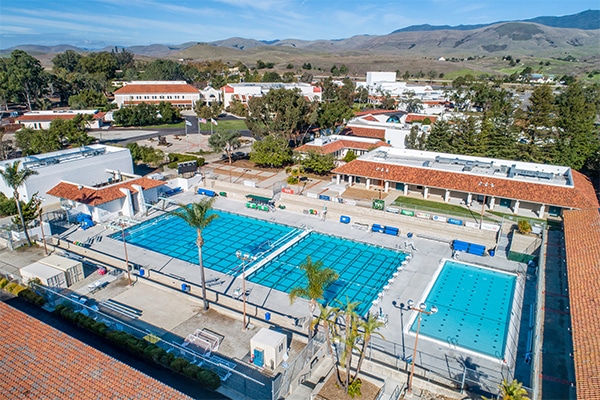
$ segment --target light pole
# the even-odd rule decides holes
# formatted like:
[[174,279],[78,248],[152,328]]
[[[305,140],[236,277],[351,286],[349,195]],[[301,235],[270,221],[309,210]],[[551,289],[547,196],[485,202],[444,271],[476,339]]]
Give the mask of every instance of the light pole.
[[398,303],[395,299],[392,303],[394,307],[399,309],[400,311],[401,323],[401,329],[402,349],[402,358],[403,362],[406,359],[405,350],[404,325],[403,324],[403,312],[404,310],[408,310],[410,309],[406,308],[404,303]]
[[418,312],[418,320],[414,347],[412,360],[411,369],[407,391],[408,393],[412,393],[412,384],[414,373],[414,369],[416,358],[417,352],[417,348],[422,316],[423,314],[427,315],[431,315],[437,313],[438,309],[435,305],[432,305],[428,311],[426,303],[420,303],[418,307],[415,307],[415,303],[411,298],[407,302],[408,309],[413,310]]
[[251,259],[250,255],[246,253],[242,253],[241,250],[236,250],[236,257],[242,261],[242,288],[243,294],[242,292],[243,300],[243,326],[242,331],[246,331],[247,327],[246,320],[246,283],[245,274],[246,262]]
[[128,255],[126,243],[126,238],[124,230],[124,224],[121,224],[121,228],[122,238],[124,245],[124,251],[125,255],[126,267],[128,278],[128,286],[132,286],[131,276],[129,266]]

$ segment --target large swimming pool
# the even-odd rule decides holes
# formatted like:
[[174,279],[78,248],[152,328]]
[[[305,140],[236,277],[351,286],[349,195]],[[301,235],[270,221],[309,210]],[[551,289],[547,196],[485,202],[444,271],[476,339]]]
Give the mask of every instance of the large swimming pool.
[[[425,301],[428,306],[435,305],[440,309],[435,315],[423,316],[420,334],[499,359],[504,359],[516,281],[515,275],[450,260],[446,260]],[[410,328],[415,332],[417,328],[417,317]]]
[[[304,273],[298,268],[309,254],[313,261],[322,260],[325,266],[334,269],[340,278],[326,289],[324,304],[346,303],[346,299],[353,302],[360,302],[357,312],[362,315],[370,309],[373,301],[406,257],[406,253],[344,239],[314,232],[310,233],[248,276],[248,281],[288,293],[294,287],[305,284]],[[203,261],[205,267],[227,274],[237,275],[241,272],[240,261],[236,256],[237,249],[257,257],[259,261],[300,235],[302,230],[292,227],[221,211],[213,210],[218,216],[204,231]],[[196,232],[180,218],[167,214],[127,229],[126,233],[127,243],[181,259],[193,264],[198,264],[198,251],[196,245]],[[112,238],[120,240],[120,234],[115,234]]]

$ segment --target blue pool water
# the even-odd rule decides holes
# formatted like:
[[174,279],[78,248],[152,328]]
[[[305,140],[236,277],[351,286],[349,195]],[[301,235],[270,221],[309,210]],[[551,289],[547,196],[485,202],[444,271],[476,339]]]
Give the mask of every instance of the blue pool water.
[[[406,257],[405,253],[327,235],[312,232],[305,237],[247,277],[248,281],[285,292],[306,283],[304,274],[298,267],[310,255],[313,261],[322,260],[325,266],[334,269],[339,275],[339,279],[326,289],[324,304],[345,304],[347,299],[352,302],[360,302],[357,312],[362,315],[368,311],[372,303],[397,268]],[[237,250],[259,256],[275,250],[301,232],[296,228],[220,211],[214,210],[218,217],[202,232],[205,243],[202,250],[204,266],[223,273],[236,275],[241,272],[240,261],[235,254]],[[198,251],[196,245],[196,232],[180,218],[170,215],[165,215],[125,230],[127,243],[181,259],[193,264],[198,264]],[[120,232],[112,236],[120,241]]]
[[[500,359],[504,357],[516,280],[514,275],[449,260],[447,260],[424,302],[429,306],[436,305],[440,311],[430,316],[423,315],[420,333],[427,336]],[[410,329],[415,332],[417,328],[417,317]]]

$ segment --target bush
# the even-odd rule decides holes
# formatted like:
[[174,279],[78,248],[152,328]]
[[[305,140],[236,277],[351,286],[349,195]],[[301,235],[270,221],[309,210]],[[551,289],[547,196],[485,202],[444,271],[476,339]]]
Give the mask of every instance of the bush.
[[11,293],[12,293],[16,286],[18,286],[19,285],[15,282],[10,282],[4,287],[4,291],[5,290]]
[[196,378],[197,381],[205,387],[212,390],[216,390],[221,384],[221,380],[218,374],[214,371],[203,368],[199,368]]
[[19,291],[18,296],[33,304],[40,306],[42,306],[46,303],[46,299],[32,290],[28,288],[26,288],[20,292]]
[[4,278],[0,279],[0,289],[4,289],[9,283],[11,281],[7,280],[9,279]]
[[205,159],[202,157],[198,157],[186,154],[170,153],[168,156],[169,160],[168,167],[173,169],[177,168],[177,164],[183,162],[192,161],[196,161],[199,168],[205,164]]
[[170,368],[174,370],[176,372],[180,373],[189,365],[188,361],[180,357],[174,359],[174,361],[170,364]]
[[517,228],[519,233],[523,234],[527,234],[531,232],[532,230],[532,228],[530,224],[527,220],[519,220],[518,223]]

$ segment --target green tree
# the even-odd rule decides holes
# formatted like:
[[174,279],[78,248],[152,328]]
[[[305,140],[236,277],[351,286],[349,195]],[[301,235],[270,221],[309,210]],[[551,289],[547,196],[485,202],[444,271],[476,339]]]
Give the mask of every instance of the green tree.
[[405,147],[408,149],[425,150],[426,146],[426,137],[425,132],[419,133],[419,125],[413,125],[410,130],[410,134],[406,136],[405,141]]
[[67,50],[63,53],[57,54],[52,60],[55,69],[63,69],[69,72],[74,72],[76,69],[79,62],[82,57],[82,55],[72,50]]
[[54,132],[43,130],[36,130],[29,128],[23,128],[16,132],[15,135],[16,144],[22,151],[23,155],[29,156],[30,155],[40,154],[60,150],[62,147],[61,138]]
[[359,158],[358,157],[353,150],[348,150],[346,154],[343,159],[344,162],[350,162],[357,158]]
[[21,50],[14,50],[6,62],[6,69],[5,92],[19,102],[25,102],[29,110],[32,110],[32,106],[39,97],[43,95],[47,87],[48,75],[45,73],[40,61]]
[[227,111],[233,114],[238,116],[243,117],[247,116],[246,107],[239,99],[233,99],[228,107]]
[[160,162],[164,160],[164,153],[159,149],[155,149],[151,146],[141,145],[143,146],[138,145],[135,141],[131,143],[128,143],[126,147],[130,150],[131,155],[134,162],[141,162],[157,166]]
[[271,71],[266,71],[263,75],[262,82],[282,82],[282,78],[281,77],[277,72]]
[[[505,400],[529,400],[527,391],[523,388],[521,383],[515,379],[511,383],[505,378],[499,386],[500,391],[498,399]],[[484,397],[485,400],[488,399]]]
[[360,351],[359,359],[353,379],[354,380],[358,379],[358,374],[360,373],[361,369],[367,350],[369,344],[373,335],[377,335],[384,339],[385,339],[383,335],[379,332],[377,330],[385,326],[385,322],[381,321],[375,314],[371,314],[369,313],[366,318],[360,321],[359,326],[362,331],[362,343]]
[[108,107],[108,101],[104,94],[100,92],[89,89],[85,89],[78,94],[70,96],[68,100],[69,106],[70,108],[75,110],[92,109],[97,109],[106,110]]
[[551,155],[549,149],[552,145],[553,139],[552,129],[555,124],[555,114],[554,97],[552,89],[548,84],[544,84],[535,87],[530,97],[525,116],[526,118],[526,126],[524,130],[526,138],[525,148],[523,154],[527,161],[544,163],[551,161]]
[[142,76],[143,80],[157,80],[161,81],[178,80],[188,80],[185,71],[180,64],[174,61],[170,60],[159,59],[153,61],[145,67]]
[[[38,196],[38,193],[35,193],[29,200],[27,203],[21,202],[21,207],[24,221],[26,225],[35,220],[39,218],[41,207],[41,200]],[[21,223],[20,216],[15,216],[17,217],[12,218],[11,222],[16,225]]]
[[403,104],[407,113],[418,113],[423,110],[423,106],[421,100],[416,97],[415,98],[415,93],[412,91],[410,91],[406,93],[406,97],[401,100],[400,103]]
[[232,157],[233,151],[239,148],[241,144],[240,142],[241,132],[234,130],[229,130],[217,129],[209,138],[208,144],[213,150],[217,152],[224,151],[227,156],[229,164],[230,176],[230,183],[231,181],[231,169]]
[[250,154],[250,160],[260,166],[264,166],[274,168],[279,168],[292,163],[293,159],[291,150],[289,147],[289,141],[282,136],[269,135],[260,140],[255,141],[252,147],[252,151]]
[[319,175],[324,175],[330,172],[335,166],[335,158],[333,154],[320,154],[313,151],[309,151],[307,155],[301,159],[302,166],[305,170],[313,172]]
[[204,305],[204,310],[209,310],[209,304],[206,295],[206,285],[205,274],[202,255],[202,248],[205,242],[202,233],[207,226],[218,217],[218,215],[209,213],[213,206],[214,198],[207,198],[197,202],[195,202],[189,205],[179,204],[181,208],[172,212],[176,216],[182,219],[191,227],[196,230],[197,236],[196,244],[198,248],[199,265],[200,269],[202,290],[202,294]]
[[319,324],[322,323],[324,332],[326,338],[327,354],[333,356],[332,351],[331,339],[332,335],[333,329],[336,323],[335,319],[340,309],[324,306],[320,303],[317,303],[319,308],[319,316],[312,321],[311,329],[313,330],[313,334],[317,329]]
[[[299,297],[303,297],[309,299],[309,313],[310,322],[309,326],[312,326],[313,315],[317,306],[317,301],[323,299],[326,288],[332,283],[340,277],[335,271],[330,268],[324,268],[321,260],[313,262],[310,256],[307,256],[306,261],[298,267],[305,273],[304,285],[295,287],[289,292],[290,305]],[[309,337],[312,337],[312,328],[309,332]]]
[[484,155],[487,147],[487,141],[482,136],[481,131],[478,126],[478,121],[476,117],[472,116],[468,116],[467,118],[460,118],[455,121],[452,144],[455,153],[463,154],[467,155],[480,156]]
[[115,78],[115,73],[118,68],[117,61],[114,56],[114,55],[109,52],[104,51],[100,52],[93,52],[88,54],[80,59],[77,66],[77,71],[90,74],[97,74],[107,80]]
[[580,83],[576,82],[567,87],[566,91],[557,96],[557,108],[559,116],[557,122],[558,134],[556,138],[556,145],[555,149],[554,162],[560,165],[566,165],[577,170],[581,169],[585,164],[589,160],[598,154],[599,149],[598,136],[598,131],[594,126],[595,116],[595,105],[588,103],[582,87]]
[[18,213],[24,232],[27,241],[30,247],[32,245],[31,240],[28,233],[27,226],[24,216],[20,201],[20,195],[18,189],[25,184],[25,183],[31,176],[39,174],[37,171],[25,168],[20,168],[20,161],[16,161],[11,164],[5,164],[4,169],[0,174],[7,186],[13,190],[13,195],[17,208]]
[[359,103],[359,105],[365,104],[368,102],[369,96],[369,92],[367,88],[363,86],[357,88],[355,94],[355,101]]
[[431,151],[449,153],[453,152],[452,139],[452,131],[449,123],[443,119],[439,118],[432,126],[431,132],[429,134],[427,138],[426,145],[426,150]]
[[337,100],[333,102],[320,104],[317,114],[317,124],[322,129],[333,129],[343,124],[354,116],[353,111],[345,102]]

